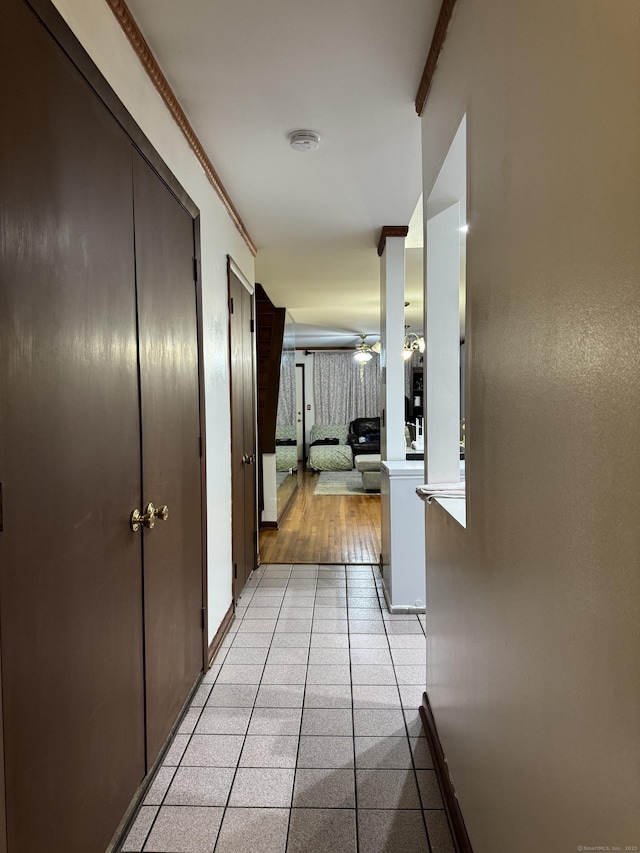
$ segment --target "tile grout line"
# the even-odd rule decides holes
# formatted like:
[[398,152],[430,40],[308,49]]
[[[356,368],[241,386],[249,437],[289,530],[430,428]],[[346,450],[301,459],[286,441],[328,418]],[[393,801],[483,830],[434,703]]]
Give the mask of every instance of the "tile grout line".
[[[429,853],[432,853],[432,847],[425,816],[425,810],[419,783],[415,759],[412,748],[411,738],[410,738],[400,690],[400,685],[398,680],[395,660],[389,646],[392,665],[400,699],[401,711],[403,718],[406,739],[407,739],[415,783],[421,808],[420,811],[425,831]],[[385,633],[387,627],[385,622]],[[389,636],[387,632],[387,642]]]
[[[283,610],[299,608],[308,605],[306,601],[296,605],[296,595],[287,600],[287,594],[295,589],[302,593],[301,598],[306,598],[303,590],[313,591],[313,599],[311,619],[311,624],[308,630],[300,633],[306,635],[308,640],[305,669],[306,669],[300,709],[300,721],[298,731],[298,739],[295,762],[293,769],[293,777],[284,852],[285,853],[289,843],[294,804],[294,797],[297,775],[305,710],[310,662],[315,620],[319,617],[318,608],[329,606],[335,610],[341,606],[341,601],[335,601],[336,594],[340,595],[342,578],[332,577],[323,578],[329,584],[322,587],[318,586],[320,578],[320,564],[315,564],[317,567],[313,587],[291,586],[291,582],[294,578],[294,564],[289,564],[289,570],[286,578],[277,578],[285,583],[283,588],[265,586],[264,590],[271,588],[282,592],[273,629],[269,632],[270,636],[269,644],[266,648],[266,654],[260,677],[253,702],[250,707],[248,720],[226,800],[226,804],[222,808],[222,815],[212,852],[218,849],[221,830],[228,811],[232,808],[230,804],[231,796],[240,766],[242,754],[246,745],[252,718],[257,706],[257,700],[261,688],[267,686],[264,681],[267,663],[272,652],[273,652],[277,626],[280,619],[284,619]],[[383,631],[385,638],[385,647],[391,661],[395,685],[399,699],[399,708],[402,715],[405,739],[408,744],[411,757],[411,766],[419,800],[421,814],[429,851],[433,850],[432,844],[426,822],[426,810],[422,804],[422,798],[418,781],[418,776],[415,757],[412,751],[411,739],[399,684],[397,668],[400,664],[396,664],[390,642],[390,636],[396,636],[394,632],[389,632],[388,628],[392,620],[384,620],[384,608],[386,604],[381,597],[382,581],[375,573],[375,568],[371,565],[367,565],[367,578],[374,581],[372,587],[375,591],[375,596],[362,596],[370,602],[375,600],[376,605],[370,609],[377,618],[382,618]],[[345,600],[347,645],[349,656],[349,665],[351,709],[354,798],[355,832],[356,853],[360,850],[360,842],[358,816],[359,812],[358,803],[357,780],[355,718],[353,667],[355,666],[352,659],[352,645],[353,639],[356,635],[352,630],[357,632],[357,620],[351,620],[352,611],[362,609],[360,605],[359,596],[350,596],[352,589],[349,584],[348,567],[365,569],[365,564],[333,564],[337,567],[341,565],[344,579],[344,592]],[[157,777],[160,769],[173,770],[171,778],[167,785],[156,812],[142,842],[141,846],[135,848],[142,850],[148,842],[161,810],[166,803],[166,797],[178,771],[183,766],[182,762],[186,753],[196,734],[196,730],[206,708],[211,694],[218,683],[218,679],[232,649],[248,649],[254,647],[234,646],[240,634],[236,631],[233,639],[226,649],[220,669],[210,684],[210,688],[205,699],[199,709],[191,731],[186,733],[187,740],[178,763],[174,768],[163,764],[158,769]],[[238,623],[239,628],[245,623],[248,609],[255,600],[255,594],[260,588],[262,580],[270,577],[263,571],[252,589],[250,598],[247,605],[243,608],[244,612]],[[325,592],[331,590],[333,595],[318,599],[318,592],[321,587]],[[415,633],[421,635],[424,640],[426,636],[426,629],[417,616],[416,617],[420,625],[420,631]],[[277,808],[262,806],[245,806],[241,808]],[[285,616],[288,619],[296,619],[296,613]],[[442,809],[428,809],[435,813],[442,812]],[[352,588],[354,592],[361,588],[358,584]],[[326,646],[327,650],[338,648],[335,646]],[[188,808],[189,803],[177,804]],[[321,806],[309,806],[309,808],[325,808]],[[343,631],[335,631],[336,635],[341,635]],[[345,810],[351,811],[351,807],[344,806]],[[283,645],[282,649],[293,647]],[[364,634],[376,632],[363,631]],[[230,687],[236,682],[229,682]],[[313,580],[307,576],[306,581]],[[327,602],[332,598],[330,606]],[[342,811],[340,807],[332,807]],[[210,706],[216,708],[225,706]],[[331,582],[337,583],[332,587]],[[261,645],[254,648],[263,648]],[[356,575],[352,580],[356,581]],[[362,586],[368,586],[365,582]],[[254,610],[260,609],[254,606]],[[334,612],[334,618],[338,618]],[[151,808],[156,804],[150,804]],[[227,682],[221,683],[226,686]],[[249,634],[252,632],[241,632]],[[400,649],[405,647],[399,645]],[[285,634],[290,632],[280,632]]]
[[302,732],[302,726],[304,715],[304,709],[306,694],[312,632],[316,598],[318,574],[316,574],[316,583],[314,589],[314,600],[311,626],[309,632],[309,644],[307,648],[307,660],[300,718],[300,723],[297,746],[292,789],[291,794],[291,803],[289,809],[289,815],[287,825],[287,830],[284,849],[283,853],[286,853],[289,843],[289,838],[293,813],[293,806],[295,789]]
[[[212,849],[211,853],[215,853],[221,837],[223,824],[229,807],[231,796],[240,765],[241,758],[245,747],[251,722],[256,705],[257,700],[264,675],[264,671],[266,667],[266,662],[275,634],[275,625],[272,634],[271,639],[261,676],[256,692],[247,724],[247,728],[244,735],[242,746],[239,752],[235,769],[223,811],[214,846]],[[258,589],[262,580],[265,575],[264,571],[263,571],[251,597],[252,602],[256,590]],[[284,600],[284,595],[283,598],[278,609],[278,615],[282,608],[282,604]],[[276,627],[279,616],[276,619]],[[291,570],[290,568],[289,577],[291,576]],[[287,580],[287,587],[288,585],[288,578]]]
[[[180,767],[180,763],[184,755],[187,750],[195,732],[195,729],[204,709],[205,705],[203,704],[200,708],[199,714],[192,731],[187,733],[188,739],[179,761],[177,765],[173,769],[173,773],[170,781],[163,794],[160,802],[157,806],[157,811],[140,846],[140,850],[143,852],[155,825],[161,810],[165,804],[165,801],[170,788]],[[169,765],[161,763],[157,769],[154,778],[149,787],[149,790],[155,782],[160,770]],[[175,742],[175,738],[179,734],[179,730],[177,730],[167,751],[172,747]],[[208,695],[209,695],[217,679],[217,674],[212,684]],[[140,810],[146,805],[143,799]],[[190,706],[187,710],[187,715],[193,706]],[[155,806],[157,804],[148,804],[151,806]]]
[[354,768],[353,772],[354,782],[355,831],[356,837],[356,853],[360,851],[358,797],[357,782],[356,751],[355,716],[352,661],[351,630],[349,616],[350,609],[349,600],[349,592],[347,568],[345,565],[346,587],[347,624],[349,651],[349,661],[351,700],[352,734]]

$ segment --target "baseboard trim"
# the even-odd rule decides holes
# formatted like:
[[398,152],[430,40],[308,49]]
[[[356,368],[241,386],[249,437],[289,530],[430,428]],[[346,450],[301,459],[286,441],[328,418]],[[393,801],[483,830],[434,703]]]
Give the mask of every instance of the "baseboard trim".
[[260,524],[260,529],[278,529],[278,522],[276,521],[261,521]]
[[191,690],[154,763],[139,785],[111,840],[104,853],[119,853],[137,817],[146,796],[180,726],[190,707],[192,701],[202,682],[205,673],[201,673]]
[[428,743],[434,762],[434,768],[442,796],[447,817],[456,853],[473,853],[456,794],[449,773],[448,768],[427,694],[426,691],[423,695],[422,705],[419,710]]
[[232,601],[221,623],[208,648],[208,668],[210,667],[214,658],[224,639],[235,619],[235,614],[233,602]]
[[409,614],[413,615],[424,614],[426,613],[426,606],[417,607],[413,605],[392,605],[390,601],[387,586],[383,584],[383,591],[387,607],[387,608],[391,614]]
[[[190,706],[191,702],[202,682],[205,673],[202,673],[194,685],[155,762],[140,784],[127,809],[107,848],[105,853],[117,853],[127,836],[135,820],[146,795],[180,725]],[[234,607],[232,602],[208,648],[208,661],[207,670],[211,665],[211,663],[235,619]]]

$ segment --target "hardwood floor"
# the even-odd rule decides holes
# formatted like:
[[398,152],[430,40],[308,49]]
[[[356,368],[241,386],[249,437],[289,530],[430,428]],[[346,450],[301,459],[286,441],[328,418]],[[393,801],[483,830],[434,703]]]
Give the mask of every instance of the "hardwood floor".
[[378,564],[380,556],[381,518],[379,495],[315,496],[313,492],[319,475],[313,472],[305,471],[298,474],[298,489],[286,516],[278,530],[266,529],[260,531],[260,555],[262,563],[323,563]]

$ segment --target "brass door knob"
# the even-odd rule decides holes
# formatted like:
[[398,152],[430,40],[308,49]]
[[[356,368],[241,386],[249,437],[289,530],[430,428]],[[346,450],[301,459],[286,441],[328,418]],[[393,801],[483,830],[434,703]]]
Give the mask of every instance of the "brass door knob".
[[[156,518],[156,510],[153,504],[149,503],[145,510],[145,514],[141,514],[137,508],[133,510],[130,519],[130,525],[133,532],[137,532],[141,526],[151,529],[154,527]],[[167,509],[164,506],[162,510]]]
[[169,511],[168,506],[164,505],[163,506],[155,509],[155,518],[156,518],[162,521],[166,521],[169,516]]
[[148,504],[143,515],[138,508],[131,513],[131,518],[130,522],[132,531],[136,534],[141,527],[145,527],[152,530],[156,522],[155,511],[153,504]]

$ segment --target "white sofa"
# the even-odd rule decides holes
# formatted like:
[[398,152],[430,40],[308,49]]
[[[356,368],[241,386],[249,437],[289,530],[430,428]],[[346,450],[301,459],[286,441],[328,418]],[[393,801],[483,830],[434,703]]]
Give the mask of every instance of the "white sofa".
[[296,441],[296,425],[276,425],[276,471],[281,472],[296,471],[298,466],[297,449],[297,444],[278,444],[278,441]]
[[[346,424],[323,425],[313,424],[310,435],[311,445],[309,449],[308,468],[319,471],[329,471],[352,470],[353,466],[353,456],[351,447],[347,442],[348,428]],[[338,439],[338,444],[317,445],[313,446],[314,441],[325,439]]]

